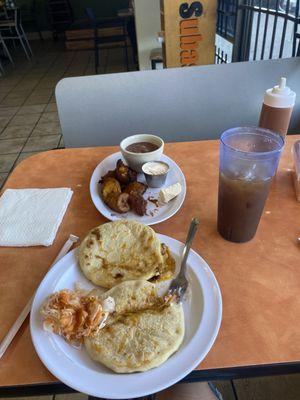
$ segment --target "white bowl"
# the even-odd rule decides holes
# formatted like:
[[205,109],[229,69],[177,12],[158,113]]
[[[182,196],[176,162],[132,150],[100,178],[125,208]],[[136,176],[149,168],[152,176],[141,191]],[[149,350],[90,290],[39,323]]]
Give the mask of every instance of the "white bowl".
[[[163,153],[164,141],[159,137],[154,135],[148,134],[139,134],[137,135],[130,136],[126,138],[120,143],[120,147],[122,155],[127,163],[130,167],[138,172],[142,172],[142,165],[147,162],[152,161],[159,161]],[[136,153],[126,150],[129,145],[138,142],[149,142],[157,145],[159,148],[153,151],[145,153]]]

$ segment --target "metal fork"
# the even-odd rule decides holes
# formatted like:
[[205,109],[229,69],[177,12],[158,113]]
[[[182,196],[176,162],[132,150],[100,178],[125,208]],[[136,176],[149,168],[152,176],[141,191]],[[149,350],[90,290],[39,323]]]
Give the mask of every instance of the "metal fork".
[[199,225],[199,221],[197,218],[193,218],[190,225],[186,240],[182,255],[182,259],[179,273],[176,278],[172,280],[169,289],[168,294],[176,295],[179,301],[181,301],[183,296],[187,289],[189,284],[188,280],[186,277],[186,264],[191,246],[195,235]]

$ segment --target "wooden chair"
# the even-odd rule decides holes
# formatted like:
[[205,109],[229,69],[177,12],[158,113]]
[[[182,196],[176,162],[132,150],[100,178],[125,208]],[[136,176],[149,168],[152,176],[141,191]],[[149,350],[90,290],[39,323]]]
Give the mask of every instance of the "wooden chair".
[[[108,18],[97,20],[91,8],[86,8],[86,14],[94,31],[94,41],[95,63],[95,71],[97,75],[100,63],[99,52],[103,49],[109,49],[113,48],[120,47],[124,48],[125,56],[125,62],[126,70],[129,71],[128,50],[126,26],[126,20],[120,17],[116,18]],[[101,29],[114,29],[117,28],[122,32],[120,34],[110,35],[101,35]]]

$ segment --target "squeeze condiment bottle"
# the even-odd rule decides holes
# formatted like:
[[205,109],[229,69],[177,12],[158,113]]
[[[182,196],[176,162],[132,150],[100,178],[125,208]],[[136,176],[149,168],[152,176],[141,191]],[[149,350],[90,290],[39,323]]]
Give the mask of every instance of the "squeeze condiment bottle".
[[259,122],[259,127],[266,128],[278,133],[284,138],[288,130],[289,125],[291,116],[295,102],[296,97],[296,93],[286,86],[286,78],[281,77],[279,84],[271,88],[266,90],[265,94]]

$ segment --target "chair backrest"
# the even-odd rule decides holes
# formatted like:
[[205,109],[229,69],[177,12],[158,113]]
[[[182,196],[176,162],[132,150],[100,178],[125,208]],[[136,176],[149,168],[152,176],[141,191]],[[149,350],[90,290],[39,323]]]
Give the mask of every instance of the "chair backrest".
[[19,8],[11,8],[7,9],[5,6],[3,9],[4,11],[2,15],[2,19],[0,16],[0,20],[2,23],[2,27],[4,27],[4,23],[5,21],[9,23],[10,24],[9,27],[11,27],[11,23],[13,22],[15,26],[19,27],[21,24],[21,12]]
[[9,10],[6,6],[2,6],[4,7],[0,10],[2,11],[1,14],[1,21],[4,20],[11,20],[15,17],[13,17],[13,12],[10,8]]
[[97,21],[93,11],[91,8],[86,8],[85,11],[86,14],[93,27],[96,27]]
[[95,29],[96,27],[101,28],[123,27],[125,26],[126,19],[121,17],[107,17],[99,19],[97,19],[92,9],[91,8],[87,8],[86,7],[85,12],[90,22]]
[[17,27],[18,25],[18,28],[21,24],[21,12],[20,8],[15,8],[14,11],[14,20]]
[[265,90],[275,85],[281,76],[287,76],[287,83],[298,95],[290,127],[292,133],[300,133],[300,58],[239,63],[159,70],[67,78],[60,81],[56,88],[56,96],[60,121],[66,147],[77,147],[118,144],[124,137],[138,133],[154,133],[160,136],[166,141],[180,141],[218,138],[225,129],[236,126],[253,126],[257,124]]

